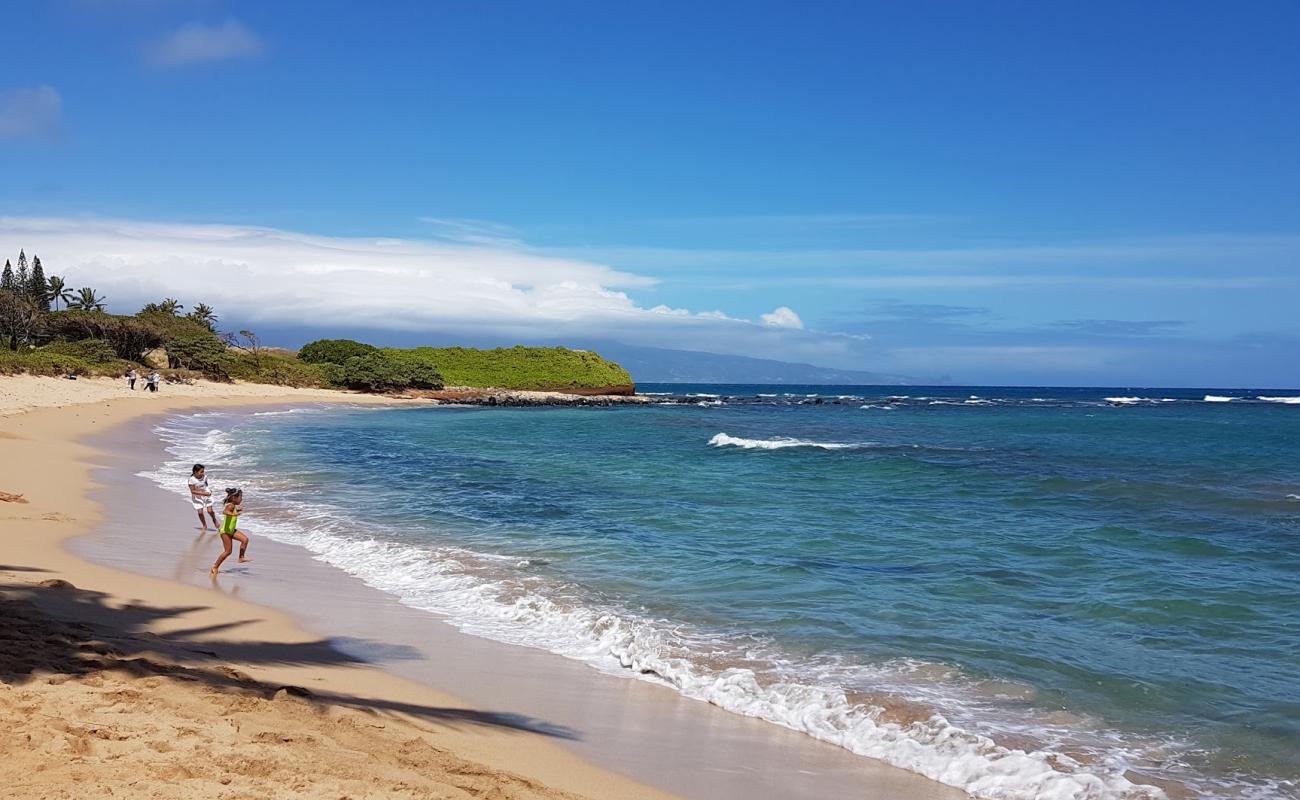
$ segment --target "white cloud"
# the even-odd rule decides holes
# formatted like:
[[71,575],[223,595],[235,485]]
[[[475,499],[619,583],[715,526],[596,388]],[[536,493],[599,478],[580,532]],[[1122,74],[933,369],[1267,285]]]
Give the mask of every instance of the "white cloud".
[[177,66],[205,62],[253,58],[265,51],[265,45],[255,33],[236,20],[231,19],[219,24],[188,23],[155,43],[148,50],[149,61],[157,66]]
[[47,140],[57,137],[61,124],[62,101],[58,92],[47,84],[0,92],[0,139],[28,139]]
[[804,325],[798,314],[788,307],[782,306],[769,313],[761,315],[761,319],[764,324],[774,326],[798,329],[803,329]]
[[166,296],[213,305],[224,320],[316,328],[370,328],[524,340],[607,339],[642,345],[783,359],[850,368],[864,365],[865,337],[805,331],[796,313],[782,307],[755,323],[716,312],[637,304],[627,291],[651,290],[658,281],[602,264],[508,247],[421,240],[326,237],[258,227],[174,224],[102,219],[0,217],[0,239],[22,242],[29,253],[38,251],[49,272],[63,275],[71,286],[93,286],[108,295],[111,310],[128,311]]

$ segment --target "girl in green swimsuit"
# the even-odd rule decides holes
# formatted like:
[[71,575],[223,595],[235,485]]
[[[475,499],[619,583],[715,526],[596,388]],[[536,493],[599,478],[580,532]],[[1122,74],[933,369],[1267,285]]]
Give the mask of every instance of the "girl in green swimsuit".
[[238,517],[242,509],[243,490],[235,488],[227,488],[224,506],[224,520],[219,532],[224,548],[223,552],[217,559],[211,569],[211,575],[215,578],[221,565],[227,557],[231,555],[234,541],[240,541],[239,561],[244,564],[250,560],[245,557],[249,542],[248,536],[237,528]]

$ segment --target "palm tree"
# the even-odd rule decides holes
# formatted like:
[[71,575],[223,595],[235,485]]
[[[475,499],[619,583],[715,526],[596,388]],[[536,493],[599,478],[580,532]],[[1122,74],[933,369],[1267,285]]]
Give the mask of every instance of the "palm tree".
[[180,310],[184,308],[184,306],[176,300],[171,298],[166,298],[163,302],[159,304],[159,310],[164,313],[172,315],[177,315]]
[[66,301],[70,301],[71,297],[71,292],[67,290],[65,282],[63,278],[59,276],[50,276],[47,280],[48,292],[55,305],[55,311],[58,311],[58,304],[60,300]]
[[188,317],[207,326],[210,330],[214,329],[216,323],[218,318],[213,308],[204,303],[197,303],[188,316]]
[[104,311],[106,301],[106,297],[97,294],[93,288],[87,287],[82,287],[68,302],[68,309],[91,311]]

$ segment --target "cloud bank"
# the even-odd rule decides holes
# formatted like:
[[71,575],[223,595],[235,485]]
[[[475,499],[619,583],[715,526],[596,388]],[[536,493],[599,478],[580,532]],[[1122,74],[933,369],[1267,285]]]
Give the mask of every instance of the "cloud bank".
[[71,286],[90,285],[107,294],[112,310],[129,311],[166,296],[213,305],[227,322],[323,328],[453,333],[469,337],[527,341],[618,340],[633,344],[783,359],[852,368],[864,364],[866,337],[804,330],[799,315],[783,306],[753,322],[717,312],[641,305],[627,291],[652,291],[657,280],[593,262],[498,246],[420,240],[324,237],[268,228],[69,218],[0,218],[0,237],[40,255],[50,273],[63,275]]
[[768,325],[797,329],[804,329],[804,324],[798,314],[788,307],[782,306],[777,308],[771,313],[761,315],[761,321]]
[[265,49],[265,45],[255,33],[236,20],[231,19],[219,24],[188,23],[157,42],[146,50],[149,63],[161,67],[181,66],[198,63],[253,58],[259,56]]
[[19,139],[50,140],[57,138],[61,127],[62,98],[55,89],[48,84],[0,92],[0,139]]

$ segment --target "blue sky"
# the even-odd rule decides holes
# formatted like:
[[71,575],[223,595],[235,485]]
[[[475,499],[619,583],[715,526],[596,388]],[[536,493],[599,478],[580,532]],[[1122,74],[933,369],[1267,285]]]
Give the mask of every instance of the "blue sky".
[[318,322],[366,330],[528,341],[599,338],[983,383],[1299,387],[1300,187],[1300,7],[1293,3],[527,3],[244,3],[215,0],[61,0],[5,7],[6,52],[0,78],[0,248],[37,250],[48,269],[105,289],[119,308],[165,290],[216,305],[228,321],[284,329]]

